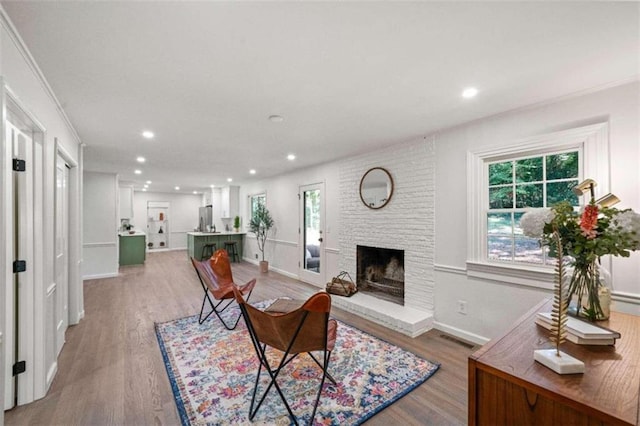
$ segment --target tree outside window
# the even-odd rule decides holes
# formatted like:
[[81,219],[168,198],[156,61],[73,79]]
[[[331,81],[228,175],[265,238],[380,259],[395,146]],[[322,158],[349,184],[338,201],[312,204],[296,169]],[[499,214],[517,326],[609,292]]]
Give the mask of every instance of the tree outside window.
[[523,236],[520,220],[527,208],[549,207],[561,201],[567,200],[574,206],[578,206],[578,199],[571,190],[579,181],[579,169],[580,153],[576,150],[565,152],[558,152],[531,157],[488,163],[488,203],[486,216],[487,224],[487,251],[489,260],[494,260],[538,264],[553,263],[547,260],[547,254],[539,245],[536,239]]

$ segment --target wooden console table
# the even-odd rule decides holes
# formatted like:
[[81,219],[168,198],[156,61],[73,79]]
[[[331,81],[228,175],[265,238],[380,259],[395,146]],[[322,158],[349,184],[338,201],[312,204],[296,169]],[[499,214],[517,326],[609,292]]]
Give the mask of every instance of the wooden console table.
[[584,346],[566,342],[561,347],[564,352],[585,362],[585,374],[559,375],[533,360],[533,350],[553,347],[548,338],[548,332],[534,323],[537,311],[551,311],[551,302],[545,300],[524,316],[503,336],[493,340],[469,357],[469,425],[566,425],[571,424],[592,425],[601,424],[624,425],[638,425],[640,421],[640,317],[612,312],[610,320],[601,325],[620,332],[622,336],[614,346]]

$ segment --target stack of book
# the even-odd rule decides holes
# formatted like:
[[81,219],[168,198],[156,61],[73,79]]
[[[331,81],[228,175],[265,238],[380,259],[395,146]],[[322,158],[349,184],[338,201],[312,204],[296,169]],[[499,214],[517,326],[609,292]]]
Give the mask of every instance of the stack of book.
[[[566,340],[581,345],[615,345],[615,340],[621,337],[620,333],[579,319],[574,317],[569,316],[566,325]],[[535,323],[549,331],[552,325],[551,312],[538,312]]]

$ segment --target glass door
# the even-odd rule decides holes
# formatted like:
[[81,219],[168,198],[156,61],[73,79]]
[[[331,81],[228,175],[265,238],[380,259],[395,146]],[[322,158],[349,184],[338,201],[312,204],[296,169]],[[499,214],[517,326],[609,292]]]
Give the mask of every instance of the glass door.
[[324,184],[305,185],[300,187],[299,197],[301,202],[300,209],[301,214],[300,221],[300,279],[307,282],[320,286],[324,286],[325,276],[324,271],[325,269],[323,236],[324,228],[324,208],[323,204],[324,188]]

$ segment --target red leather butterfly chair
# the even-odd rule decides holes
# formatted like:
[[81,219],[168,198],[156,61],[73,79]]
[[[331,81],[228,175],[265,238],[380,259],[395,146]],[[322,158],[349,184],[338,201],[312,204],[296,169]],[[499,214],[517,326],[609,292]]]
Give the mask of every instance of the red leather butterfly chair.
[[[242,295],[246,295],[248,301],[257,279],[253,279],[242,286],[237,286],[233,281],[231,268],[227,252],[222,248],[213,253],[212,258],[201,261],[191,258],[192,262],[204,291],[204,296],[199,317],[199,324],[201,324],[214,312],[228,331],[235,329],[240,318],[241,314],[235,319],[235,322],[227,324],[220,314],[234,302],[234,290],[236,287]],[[203,317],[204,308],[207,300],[212,309],[207,315]],[[215,305],[210,296],[210,294],[216,301]],[[223,307],[219,308],[223,303]]]
[[[274,386],[282,400],[294,424],[298,425],[298,420],[292,411],[279,384],[276,380],[282,369],[290,362],[300,354],[307,353],[323,372],[309,424],[313,422],[326,377],[334,384],[336,383],[332,376],[328,373],[329,360],[336,341],[337,322],[329,317],[331,306],[331,299],[329,294],[325,292],[318,293],[310,297],[299,309],[286,313],[274,313],[264,312],[246,303],[239,290],[235,290],[235,296],[243,315],[260,364],[257,375],[249,412],[249,421],[253,419],[269,391]],[[270,382],[256,405],[256,396],[263,366],[271,378]],[[267,345],[284,353],[277,366],[270,365],[266,355]],[[322,350],[323,358],[322,363],[310,352]]]

